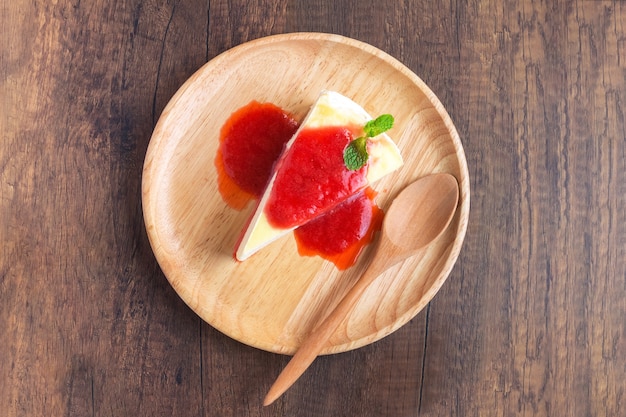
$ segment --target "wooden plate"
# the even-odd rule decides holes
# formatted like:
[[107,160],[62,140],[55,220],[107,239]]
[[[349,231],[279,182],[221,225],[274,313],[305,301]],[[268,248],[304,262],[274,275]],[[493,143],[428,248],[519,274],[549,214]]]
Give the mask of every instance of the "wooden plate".
[[244,262],[238,264],[233,258],[234,245],[252,209],[252,203],[241,212],[228,207],[217,190],[217,172],[214,164],[220,128],[232,112],[253,100],[271,102],[302,118],[322,89],[335,90],[355,100],[371,114],[392,113],[397,123],[389,133],[401,149],[406,164],[401,170],[375,184],[378,205],[386,209],[394,196],[407,184],[428,173],[449,172],[458,179],[461,191],[458,211],[449,229],[423,253],[388,271],[365,293],[355,309],[331,339],[331,346],[323,353],[335,353],[360,347],[386,336],[414,317],[433,297],[447,278],[458,256],[466,230],[469,208],[469,185],[466,161],[457,132],[441,103],[423,81],[398,61],[370,45],[340,36],[314,33],[297,33],[269,37],[246,43],[221,54],[203,66],[184,84],[167,105],[156,126],[148,149],[143,172],[143,208],[147,232],[155,255],[166,277],[183,300],[205,321],[230,337],[257,348],[279,353],[293,353],[305,335],[345,292],[363,270],[368,251],[364,252],[355,266],[343,272],[317,257],[299,256],[292,234],[279,240]]

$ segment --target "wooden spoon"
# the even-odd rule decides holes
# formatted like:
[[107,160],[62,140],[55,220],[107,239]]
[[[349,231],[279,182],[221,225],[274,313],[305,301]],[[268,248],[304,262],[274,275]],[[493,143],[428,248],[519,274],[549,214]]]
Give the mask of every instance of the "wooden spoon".
[[310,333],[270,389],[264,400],[266,406],[272,403],[290,387],[304,372],[319,354],[335,331],[354,306],[368,286],[387,269],[413,255],[438,237],[448,226],[456,210],[459,196],[458,183],[451,174],[434,174],[422,178],[409,185],[396,197],[385,215],[381,236],[368,268],[328,317]]

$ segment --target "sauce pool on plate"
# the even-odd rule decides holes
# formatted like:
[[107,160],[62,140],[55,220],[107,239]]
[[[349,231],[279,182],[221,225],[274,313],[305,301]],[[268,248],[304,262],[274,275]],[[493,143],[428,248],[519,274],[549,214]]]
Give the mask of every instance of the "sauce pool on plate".
[[370,188],[366,188],[336,207],[294,230],[294,235],[297,243],[299,254],[307,256],[319,256],[334,263],[341,270],[345,270],[354,264],[362,250],[373,238],[375,233],[381,229],[384,213],[374,202],[375,192]]
[[258,199],[262,194],[273,169],[273,165],[280,155],[285,145],[298,128],[298,123],[291,115],[280,108],[270,103],[261,103],[254,101],[234,112],[223,125],[220,132],[220,144],[215,161],[218,173],[219,190],[222,196],[231,207],[240,210],[244,208],[250,200]]

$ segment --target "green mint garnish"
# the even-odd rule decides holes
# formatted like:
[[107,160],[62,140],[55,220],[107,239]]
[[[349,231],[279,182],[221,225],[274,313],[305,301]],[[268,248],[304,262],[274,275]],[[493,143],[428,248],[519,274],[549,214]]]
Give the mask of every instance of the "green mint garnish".
[[345,164],[348,170],[357,170],[364,166],[367,162],[369,156],[366,147],[367,141],[367,137],[360,137],[351,141],[346,148],[343,156]]
[[394,123],[394,119],[392,115],[388,114],[383,114],[377,118],[366,123],[364,130],[368,138],[369,137],[375,137],[388,130],[391,129]]
[[357,170],[363,167],[367,162],[369,156],[367,150],[367,139],[373,137],[377,136],[393,127],[394,120],[393,116],[389,114],[384,114],[375,119],[368,121],[364,127],[365,136],[357,138],[351,141],[346,148],[343,156],[345,165],[348,170]]

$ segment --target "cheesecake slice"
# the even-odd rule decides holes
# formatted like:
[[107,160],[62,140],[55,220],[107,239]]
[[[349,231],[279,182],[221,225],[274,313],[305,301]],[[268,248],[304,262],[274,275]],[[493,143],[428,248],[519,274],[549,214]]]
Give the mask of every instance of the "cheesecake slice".
[[237,246],[235,255],[238,261],[243,261],[264,247],[303,224],[331,209],[386,175],[398,169],[403,163],[399,150],[393,141],[384,133],[367,140],[368,162],[360,169],[350,170],[344,165],[343,152],[352,140],[364,135],[363,126],[373,118],[359,105],[347,97],[333,91],[323,91],[292,138],[288,142],[275,167],[270,180]]

